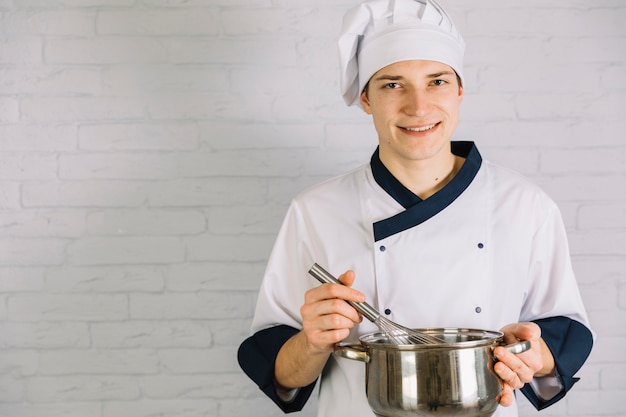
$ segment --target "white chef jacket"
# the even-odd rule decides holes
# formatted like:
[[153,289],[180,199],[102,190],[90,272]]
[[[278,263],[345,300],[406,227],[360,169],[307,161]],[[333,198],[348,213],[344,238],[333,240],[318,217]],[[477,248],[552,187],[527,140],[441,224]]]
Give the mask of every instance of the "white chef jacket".
[[[563,315],[589,326],[571,266],[565,229],[557,206],[542,190],[516,173],[481,159],[474,146],[461,171],[443,190],[407,210],[376,182],[370,163],[308,189],[293,200],[278,236],[261,286],[251,332],[282,324],[301,329],[300,311],[306,290],[321,284],[306,273],[315,262],[337,276],[350,269],[355,270],[354,288],[364,293],[368,302],[391,320],[411,328],[432,327],[455,327],[497,330],[507,324]],[[366,400],[364,363],[331,355],[319,383],[319,417],[374,416]],[[358,343],[358,336],[377,331],[376,326],[366,319],[352,330],[347,342]],[[494,417],[517,417],[517,406],[499,407]]]

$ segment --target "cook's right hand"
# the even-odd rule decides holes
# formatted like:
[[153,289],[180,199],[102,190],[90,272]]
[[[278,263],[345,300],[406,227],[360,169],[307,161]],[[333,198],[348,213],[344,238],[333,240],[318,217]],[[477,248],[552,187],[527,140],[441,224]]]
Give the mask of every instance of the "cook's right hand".
[[355,324],[362,321],[362,316],[350,305],[345,301],[361,302],[365,301],[365,295],[351,287],[355,278],[354,272],[349,270],[337,278],[345,285],[333,284],[323,284],[306,292],[304,305],[300,309],[303,322],[303,330],[311,347],[320,352],[333,352],[335,344],[345,339]]

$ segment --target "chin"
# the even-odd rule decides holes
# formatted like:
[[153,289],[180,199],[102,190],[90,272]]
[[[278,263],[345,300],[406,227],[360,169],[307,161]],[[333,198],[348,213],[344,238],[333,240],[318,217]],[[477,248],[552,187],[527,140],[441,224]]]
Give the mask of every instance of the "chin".
[[414,146],[401,152],[401,153],[406,159],[419,161],[420,160],[429,160],[441,155],[442,151],[445,151],[445,144],[438,143],[432,144],[425,144],[427,143]]

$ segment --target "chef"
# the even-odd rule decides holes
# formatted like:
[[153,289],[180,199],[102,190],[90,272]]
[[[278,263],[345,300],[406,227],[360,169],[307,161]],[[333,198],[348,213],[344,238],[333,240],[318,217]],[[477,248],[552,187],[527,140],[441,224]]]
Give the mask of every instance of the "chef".
[[[318,417],[373,416],[366,399],[364,364],[335,356],[332,348],[339,342],[358,343],[359,336],[377,331],[376,326],[360,316],[345,300],[358,302],[366,300],[389,319],[411,328],[450,327],[502,330],[506,343],[530,339],[532,349],[516,356],[498,347],[494,351],[499,360],[493,368],[503,385],[496,417],[517,417],[513,389],[519,389],[538,410],[561,400],[578,379],[574,376],[590,353],[593,339],[571,265],[565,229],[558,207],[543,191],[517,173],[483,160],[475,143],[451,141],[458,122],[464,84],[463,67],[464,41],[442,6],[431,0],[370,0],[347,12],[339,42],[342,96],[348,105],[360,106],[371,117],[380,143],[369,161],[358,168],[306,190],[293,199],[272,251],[259,293],[251,334],[239,348],[240,366],[284,412],[299,411],[319,385]],[[306,273],[315,262],[339,277],[344,285],[320,284]]]

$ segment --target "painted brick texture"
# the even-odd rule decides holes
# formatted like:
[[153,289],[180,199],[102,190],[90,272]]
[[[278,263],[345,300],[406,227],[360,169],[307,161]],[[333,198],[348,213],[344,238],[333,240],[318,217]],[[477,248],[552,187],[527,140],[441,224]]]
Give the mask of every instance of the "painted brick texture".
[[[358,109],[345,107],[339,95],[336,38],[344,11],[358,0],[0,0],[0,417],[279,417],[281,413],[242,372],[236,362],[236,348],[248,334],[256,295],[267,258],[290,199],[303,188],[366,162],[377,142],[370,120]],[[520,171],[545,188],[563,210],[579,284],[598,340],[579,382],[565,400],[539,414],[522,399],[521,417],[615,417],[624,415],[626,384],[626,144],[626,3],[622,0],[485,0],[478,2],[442,0],[466,38],[466,92],[456,139],[475,140],[486,158]],[[314,399],[300,415],[315,416]]]

